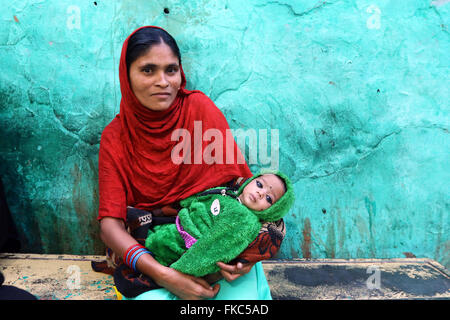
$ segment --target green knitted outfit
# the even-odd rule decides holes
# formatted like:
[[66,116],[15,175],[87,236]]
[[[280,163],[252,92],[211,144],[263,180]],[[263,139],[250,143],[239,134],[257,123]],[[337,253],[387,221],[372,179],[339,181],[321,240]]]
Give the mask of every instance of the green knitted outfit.
[[198,277],[217,272],[220,268],[215,263],[219,261],[227,263],[237,257],[257,237],[263,222],[277,221],[285,215],[291,207],[294,201],[294,192],[291,182],[283,173],[275,173],[286,183],[286,191],[280,199],[267,209],[262,211],[253,211],[242,204],[236,199],[248,183],[263,174],[256,175],[249,179],[235,192],[220,187],[210,189],[181,201],[182,208],[178,214],[179,221],[183,229],[197,240],[188,250],[184,240],[177,229],[176,224],[167,224],[155,226],[154,230],[150,229],[145,244],[158,262],[186,274],[190,274]]

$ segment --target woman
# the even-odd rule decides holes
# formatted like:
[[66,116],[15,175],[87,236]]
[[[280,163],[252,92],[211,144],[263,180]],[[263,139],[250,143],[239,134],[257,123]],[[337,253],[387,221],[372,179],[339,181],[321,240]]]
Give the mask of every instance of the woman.
[[[196,161],[186,161],[180,164],[172,161],[172,151],[179,142],[171,136],[176,129],[185,129],[194,137],[194,122],[201,123],[203,132],[210,128],[218,129],[224,138],[229,127],[223,115],[210,99],[199,91],[185,89],[186,81],[181,64],[181,56],[175,40],[161,28],[151,26],[137,29],[124,42],[120,59],[119,72],[122,97],[120,107],[120,112],[104,130],[101,139],[99,157],[99,214],[101,239],[117,256],[122,257],[136,247],[137,241],[126,230],[127,206],[154,212],[196,193],[240,177],[249,178],[252,174],[246,164],[226,164],[198,162],[203,153],[208,141],[202,141],[200,148],[192,138],[190,148]],[[278,249],[281,242],[280,236],[275,243],[266,226],[259,237],[241,257],[241,262],[234,265],[220,264],[222,280],[211,287],[208,282],[161,265],[149,254],[143,253],[134,261],[136,270],[153,279],[162,289],[152,290],[142,294],[137,299],[163,299],[167,298],[196,299],[215,298],[224,299],[228,297],[248,299],[271,298],[260,262],[255,262],[272,256]],[[231,151],[223,138],[224,160],[226,151],[241,155],[234,141]],[[186,152],[183,159],[188,159],[190,153]],[[250,290],[241,290],[245,287],[255,288]],[[245,291],[246,295],[238,294]]]

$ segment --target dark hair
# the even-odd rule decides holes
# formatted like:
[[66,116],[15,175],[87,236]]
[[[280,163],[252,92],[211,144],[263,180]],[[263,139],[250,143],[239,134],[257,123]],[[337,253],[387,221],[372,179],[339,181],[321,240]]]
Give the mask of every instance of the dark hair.
[[129,71],[131,64],[137,59],[141,56],[145,54],[153,45],[159,44],[163,42],[170,47],[174,55],[178,57],[179,62],[181,65],[181,57],[179,48],[174,38],[168,33],[164,30],[157,28],[153,28],[143,28],[134,33],[129,39],[127,48],[126,57],[127,70]]

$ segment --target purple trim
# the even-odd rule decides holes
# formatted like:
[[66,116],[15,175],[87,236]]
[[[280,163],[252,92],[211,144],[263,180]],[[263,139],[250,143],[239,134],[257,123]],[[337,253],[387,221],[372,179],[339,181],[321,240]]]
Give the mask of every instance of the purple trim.
[[176,222],[177,231],[178,231],[185,242],[185,245],[188,250],[197,240],[184,230],[181,225],[179,219],[179,215],[178,217],[177,215],[175,223]]

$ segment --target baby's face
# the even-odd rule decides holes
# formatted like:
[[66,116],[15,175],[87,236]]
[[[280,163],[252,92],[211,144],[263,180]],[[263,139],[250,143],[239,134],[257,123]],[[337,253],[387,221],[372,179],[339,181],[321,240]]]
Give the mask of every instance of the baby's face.
[[279,177],[273,174],[265,174],[251,181],[243,190],[239,198],[244,205],[250,209],[257,211],[261,211],[268,208],[281,198],[285,191],[283,182]]

